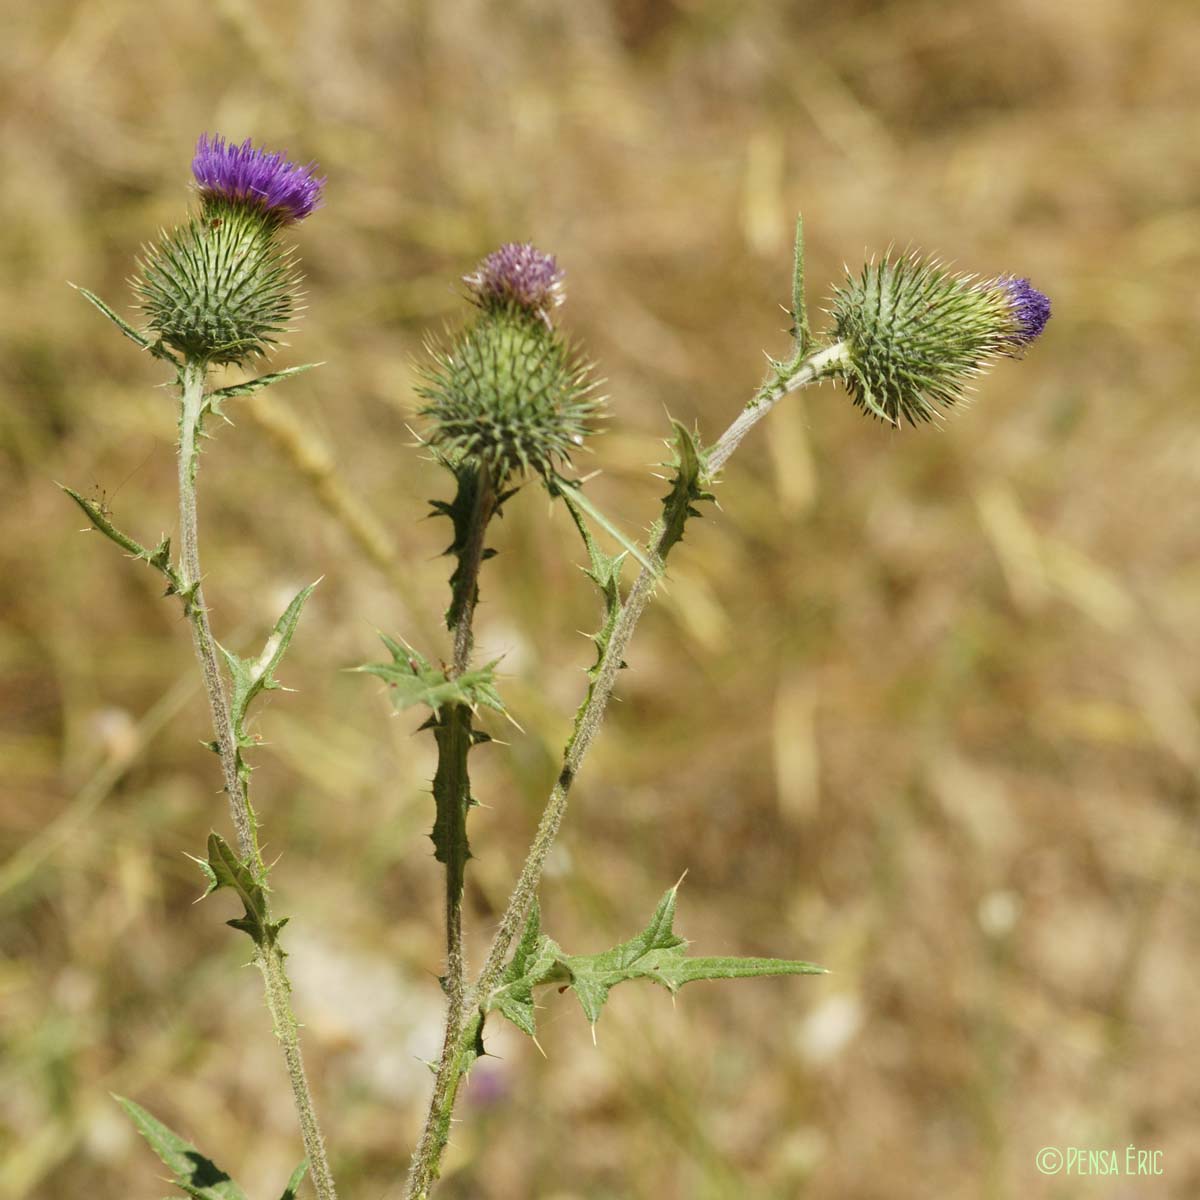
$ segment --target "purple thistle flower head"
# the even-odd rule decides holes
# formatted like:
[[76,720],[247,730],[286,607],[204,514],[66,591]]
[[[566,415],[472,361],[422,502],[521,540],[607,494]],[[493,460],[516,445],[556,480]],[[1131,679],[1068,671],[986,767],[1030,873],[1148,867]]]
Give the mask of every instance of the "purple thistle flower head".
[[1029,279],[1004,276],[995,281],[996,287],[1005,294],[1015,328],[1006,340],[1018,348],[1025,348],[1041,335],[1051,315],[1051,303],[1048,297],[1033,287]]
[[269,153],[264,149],[254,149],[249,138],[241,146],[228,143],[219,135],[201,134],[192,164],[192,172],[204,198],[220,198],[255,206],[284,224],[301,221],[320,205],[325,178],[315,176],[315,161],[303,166],[288,161],[284,153]]
[[472,274],[462,277],[478,303],[483,306],[511,304],[546,317],[550,309],[561,304],[564,298],[563,273],[558,267],[554,256],[544,254],[531,244],[507,243],[482,260]]

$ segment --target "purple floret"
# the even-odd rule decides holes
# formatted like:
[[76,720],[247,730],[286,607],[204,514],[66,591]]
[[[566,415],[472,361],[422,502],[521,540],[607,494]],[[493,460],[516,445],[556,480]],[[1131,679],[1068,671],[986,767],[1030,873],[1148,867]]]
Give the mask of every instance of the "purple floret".
[[472,274],[464,277],[465,282],[481,304],[498,303],[512,303],[532,311],[544,313],[563,302],[563,272],[558,268],[555,257],[541,253],[531,244],[507,243],[483,259]]
[[319,207],[325,178],[315,176],[316,162],[302,166],[288,161],[283,153],[269,153],[262,149],[254,149],[249,138],[239,146],[225,141],[220,135],[203,134],[199,139],[192,165],[193,175],[203,195],[253,203],[287,223],[300,221]]
[[1028,278],[1002,277],[998,282],[1006,293],[1016,328],[1010,339],[1020,347],[1028,346],[1042,333],[1051,315],[1051,303],[1048,297],[1033,287]]

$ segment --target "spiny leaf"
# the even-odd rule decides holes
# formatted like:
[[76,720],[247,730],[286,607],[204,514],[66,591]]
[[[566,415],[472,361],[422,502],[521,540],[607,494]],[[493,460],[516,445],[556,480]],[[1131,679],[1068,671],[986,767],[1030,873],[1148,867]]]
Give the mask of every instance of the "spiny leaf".
[[452,679],[448,678],[446,671],[435,667],[418,651],[381,634],[382,639],[392,655],[393,662],[362,665],[355,670],[378,676],[387,682],[394,707],[400,711],[419,704],[427,705],[437,717],[444,705],[461,704],[473,709],[481,705],[503,713],[506,709],[495,685],[495,669],[499,659]]
[[319,581],[300,589],[277,622],[261,653],[253,660],[243,659],[217,644],[229,668],[232,683],[231,706],[231,720],[234,736],[234,750],[237,772],[252,824],[258,825],[255,813],[249,802],[248,791],[251,768],[242,751],[256,744],[256,740],[247,732],[246,722],[249,706],[261,691],[278,689],[282,686],[273,675],[289,646],[305,602]]
[[589,1021],[595,1025],[612,986],[630,979],[646,978],[674,992],[686,984],[697,980],[825,973],[823,967],[797,960],[711,956],[688,958],[685,940],[672,931],[678,884],[665,893],[647,927],[631,939],[605,952],[591,955],[568,955],[540,931],[536,908],[531,915],[521,942],[496,989],[483,1002],[484,1012],[496,1008],[531,1037],[534,1031],[533,988],[549,983],[559,983],[573,988]]
[[178,370],[182,365],[179,359],[164,346],[161,340],[153,340],[137,330],[122,318],[94,293],[77,285],[69,284],[76,290],[120,330],[122,334],[153,355],[170,363]]
[[296,1200],[297,1191],[307,1172],[309,1164],[306,1158],[295,1170],[289,1180],[280,1200]]
[[254,660],[242,659],[224,648],[220,647],[230,671],[232,681],[231,716],[239,748],[255,744],[245,731],[245,721],[250,704],[260,692],[282,687],[273,675],[290,643],[304,605],[317,584],[315,582],[301,589],[289,604],[275,625],[261,653]]
[[323,364],[317,363],[309,363],[258,376],[251,380],[217,389],[207,394],[204,403],[204,411],[222,415],[221,405],[224,401],[251,395],[284,379],[305,372]]
[[[600,593],[603,604],[603,616],[600,629],[589,637],[596,648],[596,659],[587,669],[589,684],[586,695],[576,711],[569,748],[579,735],[586,715],[590,711],[593,695],[622,607],[620,579],[625,553],[611,556],[602,551],[592,533],[582,511],[569,503],[568,510],[587,550],[590,566],[581,568]],[[619,665],[622,669],[626,664],[622,661]]]
[[701,515],[693,505],[702,501],[713,501],[716,497],[703,486],[706,482],[704,456],[696,437],[674,418],[672,424],[676,435],[672,444],[674,455],[672,462],[666,464],[672,471],[671,490],[663,499],[663,513],[658,547],[660,556],[664,559],[671,548],[682,539],[687,519]]
[[535,1036],[535,1021],[533,988],[549,979],[555,965],[555,944],[540,934],[540,908],[535,898],[523,935],[496,988],[489,998],[488,1007],[497,1009],[509,1020],[530,1037]]
[[580,511],[569,505],[568,510],[581,536],[589,557],[590,566],[582,569],[601,594],[604,607],[604,617],[600,630],[590,637],[597,647],[597,660],[588,669],[589,678],[594,680],[598,674],[621,609],[620,575],[626,553],[613,556],[608,555],[600,549]]
[[[133,1101],[113,1095],[154,1151],[173,1174],[176,1185],[195,1200],[247,1200],[245,1193],[233,1180],[195,1147],[170,1129]],[[295,1194],[287,1191],[281,1200],[287,1200]]]
[[821,974],[823,969],[811,963],[793,960],[725,957],[687,958],[685,941],[673,932],[677,886],[665,893],[647,927],[632,939],[601,954],[561,957],[558,965],[569,971],[570,981],[590,1022],[595,1024],[612,986],[630,979],[647,978],[674,992],[687,983],[699,980],[787,974]]
[[219,834],[214,832],[209,835],[207,846],[208,858],[204,860],[188,855],[202,867],[208,881],[205,897],[222,888],[229,888],[236,892],[245,910],[244,916],[225,922],[232,927],[247,933],[262,950],[276,949],[278,934],[289,918],[284,918],[273,922],[269,920],[269,910],[265,890],[248,865],[239,858]]
[[390,663],[369,664],[356,669],[386,680],[394,707],[400,712],[415,705],[426,705],[434,715],[420,728],[433,730],[438,747],[438,764],[432,785],[437,814],[431,835],[437,860],[447,864],[455,873],[448,886],[461,891],[461,867],[470,856],[466,832],[466,813],[475,802],[471,795],[467,758],[472,747],[490,740],[489,735],[473,727],[472,712],[482,705],[504,714],[504,704],[495,686],[494,672],[499,659],[451,680],[444,669],[435,668],[420,652],[387,636],[381,635],[394,660]]
[[86,515],[94,527],[131,555],[147,563],[166,577],[170,585],[168,594],[181,592],[180,579],[170,565],[170,538],[164,538],[154,550],[149,550],[114,526],[102,506],[82,496],[70,488],[60,484],[63,491],[73,499]]
[[656,567],[643,549],[619,530],[585,494],[580,484],[576,481],[566,480],[556,476],[550,489],[552,495],[559,495],[572,510],[578,524],[583,514],[589,517],[613,538],[647,570],[656,571]]

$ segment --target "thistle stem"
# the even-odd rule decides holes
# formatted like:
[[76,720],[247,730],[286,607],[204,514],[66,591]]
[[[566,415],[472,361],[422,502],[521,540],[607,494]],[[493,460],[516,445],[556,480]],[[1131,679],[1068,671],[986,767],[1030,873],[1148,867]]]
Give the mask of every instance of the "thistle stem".
[[183,367],[178,465],[180,548],[179,574],[185,611],[188,618],[210,708],[216,744],[241,857],[261,876],[262,868],[252,812],[240,776],[229,706],[202,591],[198,536],[196,480],[199,460],[198,441],[202,424],[206,367],[190,359]]
[[[465,827],[465,808],[470,789],[465,767],[471,736],[471,712],[465,706],[457,705],[446,714],[447,730],[446,746],[439,745],[441,759],[460,764],[462,777],[454,781],[454,792],[464,800],[459,816],[464,825],[460,836],[452,839],[450,858],[446,865],[446,917],[448,1018],[447,1031],[456,1031],[462,1022],[465,982],[465,963],[462,940],[462,906],[467,850]],[[454,630],[453,658],[448,675],[456,680],[468,667],[474,642],[473,620],[478,599],[479,572],[484,559],[486,530],[495,509],[495,491],[489,469],[485,464],[479,470],[469,531],[456,585],[459,594],[458,615]]]
[[284,965],[282,949],[276,943],[272,948],[256,950],[256,961],[263,973],[266,986],[266,997],[274,1032],[282,1046],[312,1181],[318,1200],[337,1200],[337,1194],[303,1061],[298,1026],[290,1001],[291,984]]
[[[436,730],[439,755],[438,772],[442,791],[453,799],[455,828],[448,840],[445,899],[447,968],[444,986],[448,1002],[442,1048],[425,1125],[412,1160],[407,1196],[425,1196],[436,1177],[460,1080],[471,1060],[474,1038],[482,1023],[477,1018],[472,1035],[469,1021],[464,1029],[466,986],[462,928],[462,905],[467,854],[465,823],[469,792],[466,764],[471,742],[471,710],[460,704],[446,709]],[[453,659],[447,674],[452,679],[460,677],[468,667],[474,642],[473,620],[478,599],[479,572],[485,557],[486,528],[496,509],[496,489],[487,465],[480,467],[475,482],[471,519],[454,581]]]
[[485,465],[480,467],[476,480],[475,497],[467,543],[464,550],[456,587],[459,593],[458,615],[453,632],[453,659],[449,674],[455,679],[467,669],[474,643],[473,620],[478,598],[479,573],[484,558],[486,529],[495,511],[496,491],[489,468]]
[[[573,782],[601,725],[628,643],[663,571],[669,544],[661,526],[652,530],[648,566],[642,568],[620,610],[594,683],[577,719],[576,731],[566,748],[562,770],[548,800],[518,880],[471,995],[463,999],[458,1024],[448,1023],[424,1133],[413,1158],[405,1200],[426,1200],[437,1177],[459,1079],[474,1058],[473,1048],[482,1031],[482,1005],[498,982],[514,938],[526,920],[550,850],[560,828]],[[817,380],[845,359],[845,348],[839,343],[809,357],[797,356],[769,377],[705,456],[705,473],[711,481],[751,429],[788,393]]]
[[[178,571],[180,588],[211,711],[216,747],[219,755],[241,856],[261,881],[266,873],[258,845],[256,822],[240,772],[228,699],[204,602],[198,540],[197,497],[198,443],[204,414],[206,366],[191,359],[182,368],[180,433],[178,452],[180,559]],[[314,1188],[320,1200],[337,1200],[335,1188],[303,1063],[296,1019],[290,1004],[291,985],[284,966],[282,950],[276,944],[270,947],[256,946],[255,961],[264,976],[267,1003],[275,1035],[282,1045]]]

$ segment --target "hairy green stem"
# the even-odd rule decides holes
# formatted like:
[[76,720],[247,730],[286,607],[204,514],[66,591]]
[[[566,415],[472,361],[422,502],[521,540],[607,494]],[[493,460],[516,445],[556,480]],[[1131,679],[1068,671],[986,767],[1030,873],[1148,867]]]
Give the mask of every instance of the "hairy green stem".
[[[190,359],[182,368],[181,411],[178,456],[180,544],[179,583],[211,711],[213,728],[241,856],[261,881],[266,873],[257,841],[256,822],[238,766],[237,748],[226,690],[202,593],[198,537],[196,481],[198,466],[198,441],[204,414],[206,366]],[[312,1179],[319,1200],[337,1200],[335,1188],[302,1059],[297,1022],[290,1004],[290,985],[278,944],[256,947],[255,960],[264,977],[267,1003],[276,1037],[282,1045]]]
[[[621,608],[587,699],[578,714],[575,733],[566,747],[562,769],[546,805],[526,859],[479,976],[457,1025],[447,1027],[425,1131],[414,1157],[405,1200],[426,1200],[438,1172],[459,1079],[475,1056],[463,1052],[481,1036],[482,1006],[498,982],[514,939],[523,926],[537,890],[547,857],[559,831],[572,785],[603,720],[628,643],[662,573],[670,542],[661,524],[651,531],[648,567],[643,566]],[[705,456],[705,475],[713,479],[746,435],[785,395],[826,375],[845,358],[845,348],[837,343],[808,358],[797,356],[772,374]]]
[[196,484],[199,456],[198,441],[202,424],[206,367],[201,363],[189,361],[183,366],[178,466],[180,560],[177,573],[209,704],[216,744],[241,856],[261,878],[262,868],[253,815],[239,773],[236,746],[226,691],[203,597],[198,539]]
[[782,375],[772,374],[706,455],[706,470],[713,479],[749,431],[787,394],[828,375],[833,368],[846,361],[847,351],[844,343],[836,343],[807,358],[787,364]]
[[407,1183],[406,1200],[426,1200],[440,1173],[441,1156],[447,1144],[459,1086],[468,1069],[478,1056],[484,1015],[476,1008],[468,1011],[457,1026],[447,1025],[446,1034],[447,1044],[438,1065],[434,1091],[431,1097],[425,1128],[413,1158]]
[[[445,900],[447,970],[443,985],[448,999],[444,1036],[426,1121],[413,1158],[408,1183],[408,1196],[424,1196],[435,1179],[447,1137],[459,1080],[472,1060],[465,1049],[466,971],[462,931],[462,904],[468,846],[465,825],[470,788],[466,764],[472,737],[472,713],[465,705],[453,705],[442,714],[434,731],[439,751],[435,793],[453,801],[453,828],[448,839]],[[487,527],[496,510],[496,490],[488,467],[481,466],[475,479],[474,500],[466,541],[461,550],[450,612],[457,614],[453,624],[453,660],[447,673],[451,679],[462,675],[468,666],[474,642],[473,621],[478,598],[479,573],[484,559]]]
[[267,1002],[275,1035],[282,1045],[313,1185],[319,1200],[337,1200],[337,1195],[303,1062],[298,1026],[290,1001],[291,987],[283,960],[283,953],[277,944],[268,949],[260,947],[256,952],[256,962],[264,976]]

